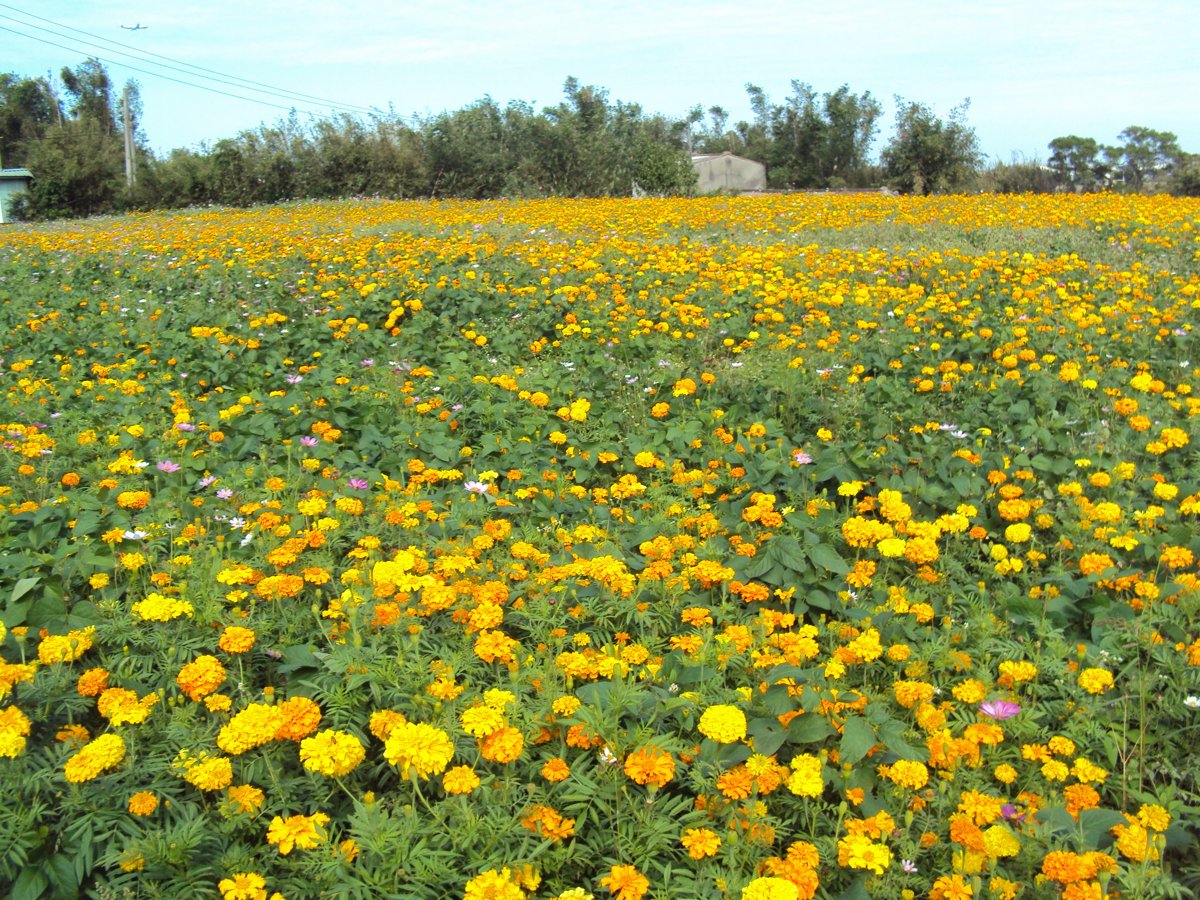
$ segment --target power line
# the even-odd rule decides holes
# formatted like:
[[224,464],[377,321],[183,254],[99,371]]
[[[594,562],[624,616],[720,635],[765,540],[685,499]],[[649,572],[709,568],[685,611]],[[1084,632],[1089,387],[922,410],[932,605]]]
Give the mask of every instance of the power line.
[[[289,112],[295,110],[296,106],[287,106],[237,94],[203,85],[197,84],[157,72],[139,68],[122,61],[116,61],[99,56],[92,55],[92,58],[105,63],[167,80],[187,86],[236,99],[284,110]],[[0,24],[0,31],[5,31],[74,53],[80,52],[77,48],[71,47],[21,32]],[[304,111],[312,114],[310,110]]]
[[[141,63],[175,71],[193,78],[201,78],[244,90],[275,96],[281,99],[302,102],[307,104],[318,103],[349,113],[362,114],[370,114],[376,111],[369,108],[351,104],[344,104],[285,89],[275,89],[266,84],[262,87],[251,87],[254,83],[236,76],[220,77],[191,72],[177,66],[157,62],[118,50],[111,50],[106,47],[76,38],[35,24],[23,22],[11,16],[0,13],[0,18],[14,22],[27,28],[32,28],[89,47],[98,47],[102,50],[129,57]],[[36,40],[42,40],[36,36],[27,34],[23,36]],[[182,65],[198,69],[202,68],[183,62]],[[126,46],[114,41],[107,41],[120,46]],[[70,28],[70,30],[86,34],[78,29]],[[0,7],[9,8],[6,4],[0,3]],[[124,63],[113,63],[119,65],[128,65]],[[159,54],[148,54],[155,56],[162,56]],[[248,82],[243,85],[236,82]],[[167,60],[171,57],[161,57]]]
[[[5,3],[0,3],[1,7],[17,12],[24,16],[42,21],[63,29],[85,35],[115,46],[126,48],[144,56],[152,56],[202,72],[207,72],[224,79],[235,81],[267,89],[271,92],[282,93],[332,106],[358,109],[364,112],[375,112],[371,109],[354,104],[344,103],[279,87],[208,68],[120,42],[30,13]],[[160,65],[149,60],[143,60],[151,65]],[[28,23],[18,23],[29,27]]]

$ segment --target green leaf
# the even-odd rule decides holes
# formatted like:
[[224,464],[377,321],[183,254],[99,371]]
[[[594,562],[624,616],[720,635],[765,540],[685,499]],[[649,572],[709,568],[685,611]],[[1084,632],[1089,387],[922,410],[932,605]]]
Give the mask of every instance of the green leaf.
[[1079,824],[1083,834],[1084,844],[1083,850],[1098,850],[1108,845],[1112,841],[1111,828],[1120,824],[1125,824],[1126,819],[1123,813],[1112,810],[1099,808],[1080,810]]
[[870,723],[864,718],[860,716],[855,716],[848,719],[844,725],[840,749],[841,763],[852,765],[862,760],[877,742],[874,730]]
[[41,576],[31,576],[19,580],[13,588],[9,600],[9,604],[14,603],[24,596],[37,585],[40,580]]
[[814,563],[838,575],[843,575],[850,571],[850,567],[834,548],[826,544],[819,544],[808,549],[808,557]]
[[773,755],[783,744],[787,735],[785,731],[775,718],[754,718],[749,722],[747,730],[750,737],[754,738],[754,752],[766,756]]
[[312,647],[305,645],[294,645],[282,649],[283,661],[276,670],[283,675],[300,669],[311,668],[315,669],[321,667],[321,660],[316,656]]
[[21,874],[12,885],[12,900],[36,900],[41,896],[48,886],[48,882],[44,874],[37,868],[31,867],[24,869]]
[[1074,832],[1078,825],[1064,806],[1048,806],[1038,811],[1034,818],[1046,825],[1053,831],[1068,833]]
[[786,732],[788,742],[802,744],[818,743],[825,740],[834,733],[832,726],[821,716],[810,713],[795,717],[789,724]]

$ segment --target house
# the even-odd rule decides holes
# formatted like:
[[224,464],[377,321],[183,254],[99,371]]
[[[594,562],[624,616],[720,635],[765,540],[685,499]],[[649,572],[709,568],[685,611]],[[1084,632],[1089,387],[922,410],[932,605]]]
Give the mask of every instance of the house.
[[0,224],[12,222],[12,200],[18,194],[27,190],[34,175],[27,169],[19,168],[0,169]]
[[691,159],[697,174],[696,192],[699,194],[738,193],[767,190],[766,166],[760,162],[734,155],[727,151],[720,154],[709,154],[693,155]]

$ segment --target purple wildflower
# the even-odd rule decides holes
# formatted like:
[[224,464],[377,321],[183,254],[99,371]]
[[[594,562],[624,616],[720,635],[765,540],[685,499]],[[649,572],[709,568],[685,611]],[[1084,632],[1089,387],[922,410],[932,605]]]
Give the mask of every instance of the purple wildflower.
[[351,489],[360,490],[367,490],[369,487],[369,483],[367,480],[359,478],[350,478],[348,481],[348,485]]
[[801,450],[797,450],[792,454],[794,462],[798,465],[807,465],[812,464],[814,460],[807,452]]
[[312,447],[318,445],[318,439],[315,437],[310,435],[306,435],[300,438],[300,443],[306,447]]
[[173,473],[178,471],[181,469],[181,465],[169,459],[156,463],[156,468],[161,471],[167,473]]
[[230,499],[233,495],[233,490],[228,488],[223,488],[216,491],[216,496],[220,499],[225,500]]
[[175,424],[175,428],[180,431],[187,432],[191,432],[197,428],[193,423],[187,422],[179,422]]
[[468,481],[463,484],[465,490],[477,494],[487,494],[489,489],[489,484],[479,481]]

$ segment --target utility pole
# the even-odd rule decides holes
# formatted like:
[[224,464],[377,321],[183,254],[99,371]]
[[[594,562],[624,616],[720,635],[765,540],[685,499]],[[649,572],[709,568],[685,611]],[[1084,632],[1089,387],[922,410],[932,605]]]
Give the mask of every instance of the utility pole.
[[126,84],[122,97],[122,110],[125,168],[127,187],[131,188],[136,184],[135,169],[133,125],[130,113],[129,100],[130,86]]

